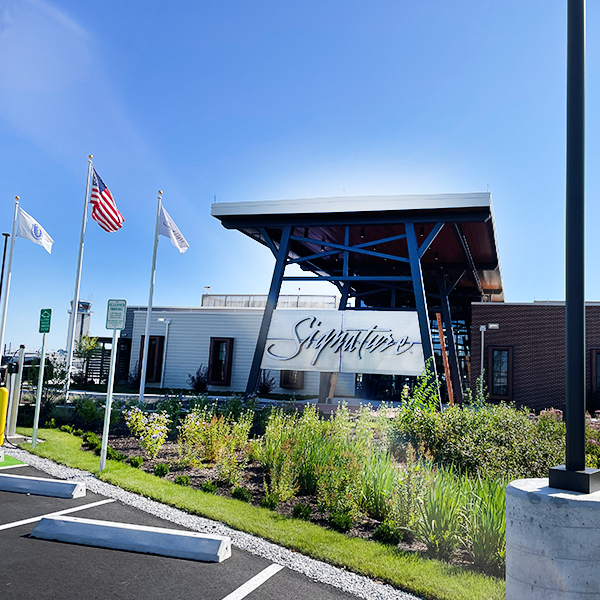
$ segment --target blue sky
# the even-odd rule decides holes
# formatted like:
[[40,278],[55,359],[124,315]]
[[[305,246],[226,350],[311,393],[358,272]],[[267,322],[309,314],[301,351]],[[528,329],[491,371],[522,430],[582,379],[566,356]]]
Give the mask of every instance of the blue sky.
[[[38,326],[40,308],[54,309],[49,348],[65,348],[68,309],[73,292],[88,153],[127,221],[118,233],[107,234],[88,220],[80,298],[93,301],[92,334],[110,335],[104,327],[107,299],[124,297],[130,305],[147,303],[157,191],[164,190],[163,203],[191,245],[183,256],[163,237],[159,245],[154,303],[160,305],[199,306],[205,285],[214,293],[267,293],[273,264],[269,252],[237,232],[225,230],[209,213],[214,198],[222,202],[348,195],[474,192],[489,189],[492,193],[507,301],[564,300],[565,95],[566,91],[566,1],[552,0],[406,0],[359,2],[348,0],[173,2],[106,0],[100,3],[66,1],[0,0],[0,228],[10,231],[15,195],[55,240],[52,256],[27,240],[16,240],[5,342],[35,350],[42,344]],[[587,299],[600,301],[600,281],[594,261],[600,176],[597,166],[600,152],[600,9],[589,2],[587,72]],[[302,294],[318,291],[314,286],[302,285]],[[297,284],[289,283],[283,292],[297,292]]]

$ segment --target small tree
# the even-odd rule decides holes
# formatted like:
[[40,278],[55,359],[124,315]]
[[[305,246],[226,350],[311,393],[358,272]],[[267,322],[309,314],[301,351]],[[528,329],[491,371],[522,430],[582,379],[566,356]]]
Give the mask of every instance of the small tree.
[[[92,358],[96,351],[100,349],[101,345],[98,341],[98,337],[92,337],[84,333],[77,342],[74,354],[76,357],[82,360],[82,368],[80,374],[81,381],[78,383],[87,383],[87,373],[89,360]],[[76,380],[76,376],[73,378]]]
[[201,364],[194,375],[188,373],[188,379],[187,381],[191,388],[197,393],[202,393],[207,391],[208,387],[208,368]]

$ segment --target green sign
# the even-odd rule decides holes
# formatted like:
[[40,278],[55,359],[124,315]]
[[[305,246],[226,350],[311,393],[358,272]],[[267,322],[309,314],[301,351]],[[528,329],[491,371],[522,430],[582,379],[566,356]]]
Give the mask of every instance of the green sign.
[[50,333],[50,328],[52,309],[41,309],[40,318],[39,333]]

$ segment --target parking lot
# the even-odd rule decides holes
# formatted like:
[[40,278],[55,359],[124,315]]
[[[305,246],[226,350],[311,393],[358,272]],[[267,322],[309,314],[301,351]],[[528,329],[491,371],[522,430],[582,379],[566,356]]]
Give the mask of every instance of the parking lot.
[[[38,521],[44,516],[63,511],[69,516],[131,524],[181,530],[185,528],[113,499],[89,492],[82,498],[66,499],[0,491],[0,593],[3,600],[30,600],[42,598],[75,598],[83,600],[118,598],[164,599],[169,598],[194,598],[210,600],[255,600],[312,598],[326,600],[355,599],[353,595],[312,579],[302,574],[233,546],[231,557],[220,563],[209,563],[32,538],[30,534]],[[0,473],[41,477],[50,477],[29,465],[1,469]]]

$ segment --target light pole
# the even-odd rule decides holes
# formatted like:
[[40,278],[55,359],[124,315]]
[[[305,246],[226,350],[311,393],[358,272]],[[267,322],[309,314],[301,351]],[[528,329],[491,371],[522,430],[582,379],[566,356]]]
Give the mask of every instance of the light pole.
[[163,356],[161,374],[161,378],[160,387],[163,388],[164,386],[165,371],[167,354],[168,340],[169,330],[169,326],[171,323],[171,319],[165,318],[158,318],[158,322],[164,322],[166,327],[165,332],[165,339],[163,351]]
[[481,351],[480,374],[480,397],[483,398],[483,386],[484,366],[484,362],[485,338],[485,334],[486,330],[499,330],[499,323],[490,323],[487,325],[480,325],[481,339]]

